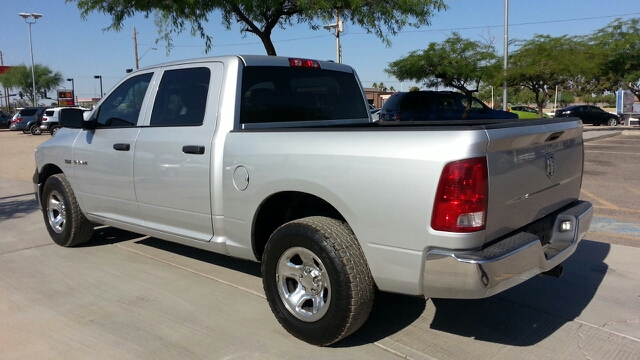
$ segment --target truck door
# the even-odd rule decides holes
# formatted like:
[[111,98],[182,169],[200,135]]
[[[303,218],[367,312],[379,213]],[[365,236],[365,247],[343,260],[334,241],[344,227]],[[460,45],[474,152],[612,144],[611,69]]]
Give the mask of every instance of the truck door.
[[128,224],[141,224],[140,215],[136,201],[133,179],[133,157],[135,142],[139,131],[138,124],[139,118],[143,118],[141,111],[148,101],[147,92],[153,76],[153,72],[147,72],[127,79],[118,85],[99,106],[93,114],[95,129],[81,131],[74,144],[72,161],[78,190],[76,193],[79,197],[83,208],[87,213]]
[[200,241],[209,241],[213,235],[211,193],[211,181],[212,141],[215,129],[220,85],[222,81],[223,67],[220,63],[209,63],[192,67],[168,67],[161,69],[160,80],[149,122],[141,128],[136,144],[134,163],[134,180],[137,199],[144,222],[144,226],[168,235]]

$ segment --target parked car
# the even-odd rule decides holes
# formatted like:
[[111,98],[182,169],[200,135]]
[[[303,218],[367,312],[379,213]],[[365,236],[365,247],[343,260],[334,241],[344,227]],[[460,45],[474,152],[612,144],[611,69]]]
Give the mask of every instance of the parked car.
[[[521,119],[531,119],[540,118],[537,109],[533,107],[524,105],[515,105],[508,108],[507,111],[516,114]],[[549,118],[549,116],[543,113],[542,118]]]
[[[450,91],[414,91],[412,92],[399,92],[392,94],[384,104],[379,114],[380,120],[385,121],[405,121],[454,120],[462,118],[467,103],[467,99],[465,95],[461,93]],[[518,116],[509,112],[492,109],[478,99],[474,97],[472,103],[467,119],[471,120],[484,119],[516,119]]]
[[0,110],[0,128],[9,128],[11,124],[12,115],[8,113],[3,110]]
[[[46,131],[50,133],[53,137],[57,131],[60,127],[58,119],[60,110],[68,107],[57,107],[51,108],[46,110],[43,115],[41,119],[40,126],[41,131]],[[88,109],[77,107],[85,112],[90,111]]]
[[607,112],[599,107],[591,105],[573,105],[555,111],[555,118],[562,117],[577,117],[581,119],[584,124],[589,124],[597,126],[603,125],[616,126],[620,123],[620,118],[618,115]]
[[14,118],[10,126],[10,130],[17,131],[23,131],[23,133],[31,133],[35,135],[41,134],[41,130],[39,126],[40,121],[42,116],[44,112],[49,107],[30,107],[19,110],[18,114]]

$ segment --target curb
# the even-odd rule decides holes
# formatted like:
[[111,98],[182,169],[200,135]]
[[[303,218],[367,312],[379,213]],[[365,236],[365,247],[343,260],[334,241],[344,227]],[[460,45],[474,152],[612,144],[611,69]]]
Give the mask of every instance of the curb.
[[601,139],[613,137],[617,136],[621,134],[622,134],[622,130],[620,131],[615,131],[610,133],[599,135],[598,135],[591,137],[584,138],[584,133],[583,136],[583,140],[584,142],[588,142]]

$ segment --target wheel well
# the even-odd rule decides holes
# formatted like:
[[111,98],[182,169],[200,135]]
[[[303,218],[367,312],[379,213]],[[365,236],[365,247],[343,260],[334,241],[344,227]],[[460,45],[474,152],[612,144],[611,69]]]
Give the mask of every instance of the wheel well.
[[254,221],[252,238],[254,253],[257,259],[261,260],[267,242],[272,233],[280,226],[290,221],[310,216],[324,216],[344,221],[345,220],[338,210],[324,200],[316,196],[310,194],[299,192],[282,192],[273,195],[264,201],[258,210]]
[[[33,179],[38,183],[44,185],[47,179],[53,175],[64,172],[57,166],[53,164],[48,164],[44,166],[43,166],[42,170],[38,175],[38,179]],[[42,191],[43,187],[42,185],[39,190]]]

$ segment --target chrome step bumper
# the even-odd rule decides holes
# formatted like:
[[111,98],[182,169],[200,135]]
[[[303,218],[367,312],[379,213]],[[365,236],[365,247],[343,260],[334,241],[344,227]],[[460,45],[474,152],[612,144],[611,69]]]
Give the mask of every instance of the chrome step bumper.
[[474,252],[454,251],[438,249],[429,250],[426,255],[423,273],[423,292],[425,297],[438,298],[454,298],[467,299],[488,297],[514,286],[536,275],[550,270],[559,265],[573,253],[589,228],[594,210],[591,203],[584,201],[578,201],[562,212],[548,216],[532,224],[528,229],[534,229],[541,224],[553,224],[549,239],[544,246],[539,236],[523,231],[502,240],[484,249]]

